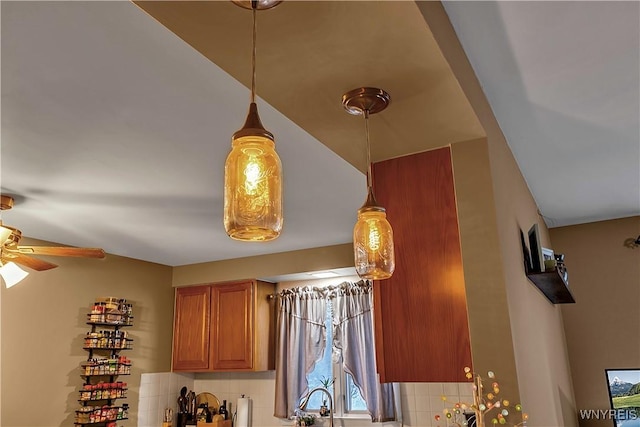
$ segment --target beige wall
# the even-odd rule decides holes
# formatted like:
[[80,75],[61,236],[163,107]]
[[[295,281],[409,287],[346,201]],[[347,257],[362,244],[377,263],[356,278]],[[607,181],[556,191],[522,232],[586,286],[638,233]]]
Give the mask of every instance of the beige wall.
[[345,244],[271,254],[181,266],[173,268],[173,277],[172,282],[174,286],[180,286],[254,278],[261,278],[316,271],[353,267],[353,247],[351,243]]
[[501,396],[513,402],[520,401],[507,299],[496,217],[495,204],[489,162],[488,148],[486,139],[453,144],[452,153],[465,281],[474,370],[486,379],[487,371],[494,371],[501,385]]
[[[626,240],[636,238],[640,233],[640,217],[636,217],[551,229],[550,233],[554,251],[564,254],[569,276],[569,282],[577,304],[562,307],[569,357],[574,374],[573,379],[577,408],[582,409],[610,409],[604,368],[640,368],[640,247],[632,248],[624,245]],[[581,421],[580,426],[611,426],[611,421]]]
[[[441,4],[437,2],[420,2],[419,7],[436,40],[487,134],[488,156],[493,193],[503,278],[506,287],[507,305],[496,309],[508,310],[517,372],[517,380],[522,401],[530,415],[530,425],[541,426],[576,426],[575,406],[571,380],[571,374],[564,339],[562,319],[560,307],[551,305],[529,281],[524,274],[519,232],[519,227],[527,231],[535,222],[541,226],[543,244],[549,244],[547,230],[538,214],[536,205],[473,71]],[[504,331],[499,336],[505,340]],[[502,300],[497,298],[496,303],[501,304]]]
[[[131,384],[128,399],[121,401],[130,405],[130,418],[125,425],[136,426],[136,420],[140,374],[146,372],[168,371],[170,367],[173,301],[170,267],[109,255],[104,260],[51,257],[47,259],[58,264],[59,268],[43,272],[33,272],[23,281],[8,290],[3,286],[0,294],[2,351],[1,356],[1,425],[5,427],[30,426],[73,426],[74,412],[80,405],[77,401],[79,388],[83,384],[79,366],[89,355],[83,348],[83,338],[90,327],[86,323],[86,317],[96,297],[109,296],[124,298],[133,303],[135,325],[127,330],[134,339],[134,350],[123,352],[133,361],[132,375],[119,378]],[[23,243],[42,244],[46,242],[23,239]]]
[[521,396],[531,417],[530,425],[549,426],[576,426],[576,412],[571,379],[571,371],[567,354],[560,306],[551,304],[538,289],[525,277],[519,231],[523,230],[525,234],[532,225],[537,223],[542,233],[541,239],[543,247],[550,247],[546,226],[538,214],[536,205],[503,138],[498,137],[490,141],[489,148],[496,199],[497,220],[500,225],[499,232],[513,339]]

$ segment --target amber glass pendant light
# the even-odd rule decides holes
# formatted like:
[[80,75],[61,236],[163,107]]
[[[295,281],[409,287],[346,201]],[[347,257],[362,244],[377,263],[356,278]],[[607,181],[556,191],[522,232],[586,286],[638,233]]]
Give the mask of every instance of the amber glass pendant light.
[[370,151],[369,128],[368,122],[370,114],[378,113],[386,108],[391,99],[388,93],[380,89],[367,87],[355,89],[343,95],[342,103],[346,111],[351,114],[364,116],[365,122],[367,165],[367,197],[365,203],[358,211],[358,218],[353,233],[354,255],[356,272],[362,279],[377,280],[387,279],[392,276],[395,268],[393,233],[391,226],[386,217],[386,210],[377,203],[373,190]]
[[233,1],[238,5],[252,10],[253,22],[252,49],[252,74],[251,101],[245,125],[232,136],[232,149],[226,160],[225,167],[224,202],[224,223],[227,234],[233,239],[243,241],[268,241],[277,238],[281,234],[283,223],[282,181],[282,171],[281,162],[275,150],[274,136],[262,126],[255,101],[256,61],[256,10],[267,9],[277,5],[281,1],[253,1]]

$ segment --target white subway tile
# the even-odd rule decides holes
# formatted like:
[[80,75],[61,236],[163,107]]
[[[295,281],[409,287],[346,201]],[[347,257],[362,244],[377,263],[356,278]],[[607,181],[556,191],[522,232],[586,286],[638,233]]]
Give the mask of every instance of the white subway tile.
[[156,379],[156,384],[158,388],[159,394],[163,394],[164,392],[165,394],[168,389],[169,385],[169,379],[170,373],[161,373],[160,375],[159,373],[157,380]]
[[439,397],[444,394],[444,392],[443,383],[428,383],[429,391],[429,395]]
[[414,388],[416,397],[417,396],[428,396],[431,394],[430,391],[430,384],[428,383],[415,383]]
[[149,415],[147,411],[143,411],[145,412],[139,412],[138,415],[138,421],[137,426],[140,427],[153,427],[149,420]]
[[444,393],[445,395],[450,396],[458,396],[459,392],[458,383],[444,383],[443,385]]
[[139,391],[138,391],[140,399],[144,398],[149,397],[151,396],[152,384],[148,382],[146,382],[140,384]]
[[152,374],[146,373],[142,373],[141,376],[140,384],[145,384],[151,382],[152,376]]
[[431,409],[431,401],[430,403],[431,397],[429,396],[421,396],[415,395],[414,398],[415,402],[413,410],[418,411],[426,411]]
[[401,383],[400,386],[400,391],[401,395],[415,395],[415,384],[413,383]]
[[420,427],[431,426],[431,422],[430,418],[431,412],[429,411],[416,411],[416,423],[412,425]]
[[463,402],[464,402],[470,405],[473,404],[473,396],[471,395],[461,395],[460,397],[460,401]]
[[149,411],[149,421],[155,425],[157,424],[159,407],[158,405],[158,401],[157,397],[150,397],[149,400],[148,413]]
[[401,399],[402,411],[414,411],[417,409],[416,406],[416,396],[412,394],[413,395],[401,395]]
[[418,426],[417,421],[416,415],[416,411],[408,411],[407,413],[403,413],[403,421],[404,425],[411,426],[411,427]]
[[439,397],[431,396],[429,399],[430,405],[430,409],[439,413],[446,407],[444,401]]
[[146,396],[145,397],[141,396],[140,397],[138,403],[138,413],[148,412],[149,407],[149,403],[150,397]]
[[154,383],[154,384],[158,382],[160,377],[163,374],[161,373],[148,373],[148,378],[150,383]]
[[158,408],[161,412],[161,414],[163,414],[165,409],[168,408],[172,408],[175,412],[175,407],[177,403],[171,402],[169,397],[167,394],[163,394],[159,396],[158,397]]
[[[448,427],[449,425],[447,419],[442,412],[439,412],[431,411],[428,416],[429,424],[428,425],[432,427]],[[436,416],[440,418],[436,421]]]
[[473,393],[473,383],[459,383],[459,391],[461,395],[472,395]]

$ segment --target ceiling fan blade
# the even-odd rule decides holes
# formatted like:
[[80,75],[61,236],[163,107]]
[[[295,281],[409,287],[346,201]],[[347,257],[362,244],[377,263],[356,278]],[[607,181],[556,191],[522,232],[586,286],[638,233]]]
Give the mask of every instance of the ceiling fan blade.
[[8,262],[14,262],[22,265],[37,271],[43,271],[55,268],[57,267],[57,265],[46,261],[30,257],[26,255],[18,253],[12,253],[10,257],[3,257],[2,260]]
[[97,248],[87,248],[65,247],[54,247],[32,246],[17,246],[17,251],[22,254],[44,255],[57,256],[82,257],[95,258],[104,258],[105,254],[104,250]]

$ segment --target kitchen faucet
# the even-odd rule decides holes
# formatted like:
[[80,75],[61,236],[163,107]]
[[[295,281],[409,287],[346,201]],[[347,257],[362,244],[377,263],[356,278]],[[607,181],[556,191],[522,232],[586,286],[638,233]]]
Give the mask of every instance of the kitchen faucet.
[[327,396],[329,401],[329,410],[330,422],[329,427],[333,427],[334,420],[333,411],[333,400],[330,392],[326,388],[322,387],[316,387],[309,392],[302,400],[299,406],[299,409],[304,411],[307,405],[312,394],[318,391],[324,392]]

